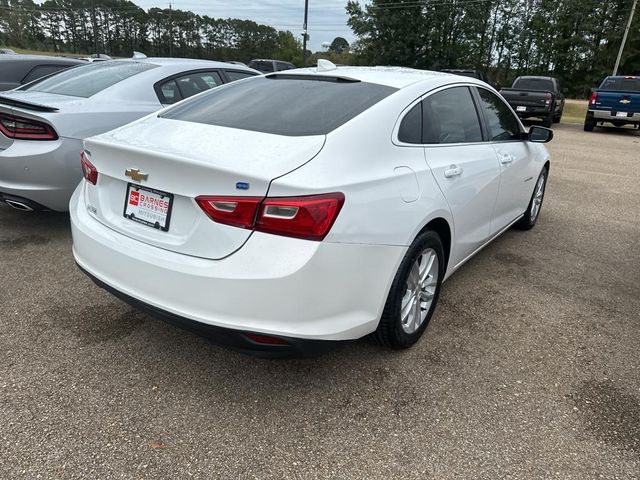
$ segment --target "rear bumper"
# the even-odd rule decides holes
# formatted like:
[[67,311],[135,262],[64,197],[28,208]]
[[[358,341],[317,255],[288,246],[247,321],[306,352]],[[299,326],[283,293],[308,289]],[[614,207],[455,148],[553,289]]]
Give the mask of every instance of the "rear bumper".
[[640,123],[640,112],[635,112],[630,115],[632,116],[621,117],[617,117],[616,114],[618,112],[607,110],[597,110],[589,110],[588,113],[593,116],[594,119],[602,121],[614,121],[619,122]]
[[139,300],[109,286],[78,265],[80,269],[97,285],[137,309],[180,328],[190,331],[208,339],[215,343],[243,353],[265,358],[296,357],[314,357],[330,351],[338,345],[337,341],[309,340],[277,336],[287,344],[266,345],[252,340],[241,331],[218,327],[193,320],[165,311]]
[[89,215],[81,195],[82,183],[72,198],[70,208],[74,256],[79,266],[102,285],[142,304],[153,311],[220,328],[307,340],[349,340],[362,337],[376,329],[395,272],[406,251],[406,247],[314,242],[258,233],[254,233],[239,251],[222,260],[211,260],[179,254],[142,243],[112,230]]
[[82,141],[68,138],[61,138],[54,141],[15,141],[5,149],[0,151],[0,192],[6,196],[25,199],[46,209],[58,211],[67,211],[70,197],[82,176],[79,158],[79,153],[82,147]]
[[532,107],[526,106],[527,110],[525,112],[517,111],[515,106],[512,107],[516,110],[516,114],[521,118],[538,117],[546,117],[552,111],[548,108],[536,107]]

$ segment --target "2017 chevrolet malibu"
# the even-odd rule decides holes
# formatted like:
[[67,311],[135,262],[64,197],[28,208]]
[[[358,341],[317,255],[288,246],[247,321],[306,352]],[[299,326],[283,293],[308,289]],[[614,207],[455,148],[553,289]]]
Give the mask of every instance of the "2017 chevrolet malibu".
[[543,144],[552,138],[551,130],[533,126],[527,133],[513,111],[494,89],[475,79],[410,69],[349,67],[331,68],[323,64],[319,68],[276,73],[224,86],[117,130],[87,140],[82,158],[84,177],[70,204],[75,261],[95,282],[125,300],[160,317],[196,327],[237,348],[262,354],[290,352],[309,354],[339,341],[354,339],[373,333],[383,344],[395,349],[410,347],[421,337],[436,307],[442,282],[481,248],[512,225],[529,230],[539,217],[549,170],[549,156]]
[[260,73],[247,67],[201,60],[144,58],[146,59],[108,61],[85,64],[30,83],[18,89],[0,93],[0,200],[17,209],[28,211],[45,209],[66,212],[73,191],[83,175],[77,159],[84,138],[108,131],[159,110],[163,107],[221,84]]

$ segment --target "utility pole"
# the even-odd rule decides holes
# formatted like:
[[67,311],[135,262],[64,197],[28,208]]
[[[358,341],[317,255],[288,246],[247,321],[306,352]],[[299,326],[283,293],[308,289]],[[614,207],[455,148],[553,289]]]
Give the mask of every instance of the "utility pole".
[[172,6],[170,2],[169,4],[169,57],[172,57],[173,33],[172,18]]
[[98,33],[97,24],[96,13],[95,0],[91,0],[92,15],[91,13],[93,29],[94,45],[94,53],[98,55]]
[[634,0],[628,22],[625,30],[620,48],[617,57],[613,73],[614,76],[617,75],[618,70],[622,55],[626,42],[627,38],[633,19],[637,3],[638,0]]
[[308,16],[308,0],[305,0],[304,20],[303,27],[303,67],[306,66],[307,54],[307,47],[306,49],[308,36],[307,30]]

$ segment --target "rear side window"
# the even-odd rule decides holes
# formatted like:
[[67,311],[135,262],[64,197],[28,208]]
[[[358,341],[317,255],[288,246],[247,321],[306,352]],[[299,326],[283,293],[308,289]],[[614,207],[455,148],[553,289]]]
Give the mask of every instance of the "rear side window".
[[626,91],[633,91],[640,92],[640,78],[609,77],[605,79],[600,87],[601,90]]
[[45,76],[70,67],[67,65],[40,65],[35,67],[23,78],[21,83],[24,84]]
[[177,102],[182,99],[178,86],[175,80],[170,80],[161,84],[158,95],[160,102],[164,104],[172,104]]
[[108,61],[92,63],[63,71],[56,75],[33,84],[21,88],[27,90],[56,94],[88,98],[132,76],[157,67],[157,65],[140,62]]
[[482,142],[482,132],[478,116],[472,96],[468,87],[454,87],[432,94],[423,101],[423,111],[424,115],[423,126],[423,137],[424,143],[435,144]]
[[177,77],[173,77],[166,81],[155,86],[160,102],[164,104],[172,104],[222,84],[222,80],[218,72],[214,71],[206,71],[204,72],[194,72]]
[[276,63],[276,67],[278,71],[288,70],[290,69],[294,69],[295,67],[292,63],[278,61],[274,63]]
[[249,67],[253,68],[261,72],[266,73],[274,72],[274,65],[272,61],[265,60],[261,60],[259,61],[252,61],[249,63]]
[[554,91],[554,86],[552,81],[548,79],[526,78],[519,78],[514,82],[513,87],[514,88],[525,90],[535,90],[550,91]]
[[230,82],[246,78],[251,76],[255,76],[256,74],[251,72],[231,71],[227,70],[225,72]]
[[486,120],[489,131],[490,141],[499,141],[520,140],[520,129],[518,121],[516,117],[500,98],[491,92],[482,88],[478,88],[481,108]]
[[396,88],[364,82],[347,80],[331,77],[296,76],[286,75],[259,77],[243,82],[232,83],[179,105],[163,113],[159,117],[281,135],[296,136],[317,135],[326,134],[363,112],[394,92]]
[[422,123],[423,117],[422,106],[422,102],[419,102],[405,115],[401,122],[398,132],[398,140],[405,143],[416,144],[422,144]]

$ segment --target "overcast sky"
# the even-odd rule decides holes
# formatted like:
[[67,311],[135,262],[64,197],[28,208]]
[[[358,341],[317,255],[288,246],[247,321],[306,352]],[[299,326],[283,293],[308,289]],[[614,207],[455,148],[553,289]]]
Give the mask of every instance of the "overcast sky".
[[[172,8],[192,11],[197,14],[206,15],[217,18],[233,18],[253,20],[258,23],[269,25],[281,30],[289,30],[300,39],[304,15],[304,0],[171,0]],[[330,42],[337,36],[343,37],[351,43],[355,38],[347,24],[347,18],[345,7],[347,0],[309,0],[309,10],[308,27],[310,38],[308,48],[313,51],[321,50],[321,43]],[[157,0],[134,0],[132,1],[146,10],[152,7],[168,8],[169,2],[161,2]]]

